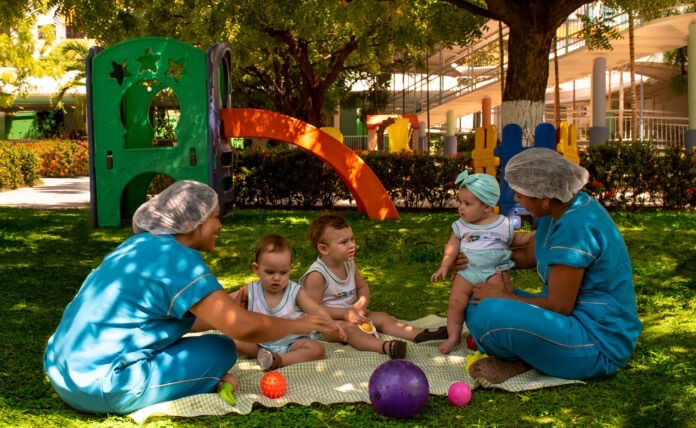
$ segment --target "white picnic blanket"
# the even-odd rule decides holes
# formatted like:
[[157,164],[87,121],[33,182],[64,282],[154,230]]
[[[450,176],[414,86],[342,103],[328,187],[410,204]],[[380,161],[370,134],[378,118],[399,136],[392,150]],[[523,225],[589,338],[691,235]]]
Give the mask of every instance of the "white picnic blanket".
[[[139,410],[128,415],[139,424],[154,416],[167,416],[190,417],[233,413],[246,414],[251,412],[254,402],[269,407],[280,407],[290,403],[297,403],[302,405],[364,402],[369,403],[368,384],[372,372],[381,364],[389,360],[388,356],[370,352],[359,351],[347,345],[324,342],[327,350],[326,357],[321,360],[292,365],[279,370],[287,380],[287,390],[281,398],[269,399],[260,392],[260,380],[264,373],[255,360],[241,357],[231,371],[238,379],[239,387],[235,394],[236,406],[231,406],[214,393],[196,395],[154,405]],[[465,371],[466,356],[472,353],[464,343],[447,355],[443,355],[436,349],[440,342],[433,341],[417,344],[408,342],[406,360],[418,365],[427,376],[431,395],[447,395],[448,388],[454,381],[463,381],[473,389],[479,386],[489,388],[493,387],[512,392],[543,388],[583,382],[546,376],[535,370],[530,370],[495,386],[483,380],[473,380]],[[408,323],[417,327],[428,328],[446,325],[446,319],[433,315],[428,316]],[[468,332],[465,325],[464,336]]]

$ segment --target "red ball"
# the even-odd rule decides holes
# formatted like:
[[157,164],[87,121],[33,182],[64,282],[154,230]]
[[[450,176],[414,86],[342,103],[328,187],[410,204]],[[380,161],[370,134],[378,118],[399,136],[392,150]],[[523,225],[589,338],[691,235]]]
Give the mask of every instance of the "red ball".
[[474,336],[468,335],[466,339],[466,343],[468,348],[471,350],[476,351],[477,349],[477,345],[473,337]]
[[261,390],[264,395],[268,397],[273,399],[281,397],[284,393],[286,389],[287,383],[285,378],[280,372],[272,371],[267,373],[262,377],[261,382]]

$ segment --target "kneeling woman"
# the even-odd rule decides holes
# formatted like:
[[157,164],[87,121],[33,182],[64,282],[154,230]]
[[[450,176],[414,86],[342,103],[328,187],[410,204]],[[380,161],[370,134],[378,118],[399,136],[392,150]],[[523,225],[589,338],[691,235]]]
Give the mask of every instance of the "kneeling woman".
[[[228,372],[236,361],[237,353],[233,339],[251,342],[266,342],[292,334],[308,334],[314,330],[333,331],[335,325],[315,316],[307,316],[291,321],[250,312],[235,303],[207,267],[200,253],[214,251],[217,235],[221,228],[217,193],[207,185],[192,181],[178,181],[137,209],[133,218],[134,235],[105,257],[101,264],[86,278],[78,293],[67,307],[55,333],[50,337],[44,357],[44,367],[54,389],[65,402],[76,409],[87,412],[125,414],[152,404],[215,390],[221,382],[236,384],[236,380]],[[211,329],[220,331],[226,335],[213,334],[183,338],[186,333]]]
[[544,287],[538,296],[513,288],[507,274],[496,274],[486,285],[475,288],[472,303],[467,310],[467,325],[481,350],[490,356],[472,363],[469,374],[473,377],[499,383],[532,367],[548,375],[572,379],[582,379],[612,375],[626,364],[634,349],[642,327],[637,315],[631,264],[623,238],[607,211],[595,200],[580,190],[589,178],[585,169],[568,161],[555,151],[542,148],[530,148],[514,156],[505,167],[505,178],[515,194],[515,200],[539,221],[535,236],[528,247],[513,254],[517,267],[535,267]]

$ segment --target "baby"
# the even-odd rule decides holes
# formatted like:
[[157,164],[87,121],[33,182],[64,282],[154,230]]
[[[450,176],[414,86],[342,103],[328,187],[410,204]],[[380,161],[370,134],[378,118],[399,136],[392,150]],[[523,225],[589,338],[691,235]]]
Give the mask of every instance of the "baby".
[[300,279],[301,283],[315,302],[322,305],[334,320],[342,321],[347,339],[323,336],[325,340],[335,342],[346,342],[357,349],[376,352],[388,355],[393,359],[405,358],[406,350],[406,343],[399,340],[385,341],[378,336],[377,331],[393,336],[411,340],[418,343],[430,340],[441,340],[447,337],[447,328],[428,330],[413,327],[397,320],[387,313],[368,310],[370,295],[369,287],[356,265],[354,259],[357,247],[351,227],[343,217],[333,214],[324,214],[316,218],[310,226],[309,235],[312,244],[319,254],[317,259]]
[[456,176],[455,185],[459,187],[457,196],[459,203],[458,209],[459,219],[452,224],[452,232],[449,239],[445,245],[444,254],[440,267],[431,277],[432,282],[445,278],[460,251],[469,259],[466,268],[457,272],[452,281],[452,287],[450,292],[447,319],[447,340],[438,347],[440,353],[447,354],[460,343],[466,308],[475,285],[483,283],[496,272],[510,270],[514,265],[511,256],[510,246],[526,245],[532,236],[528,233],[515,233],[513,224],[507,217],[494,213],[500,194],[499,184],[493,176],[486,174],[469,174],[465,171]]
[[[315,302],[301,286],[289,279],[292,268],[292,255],[287,240],[279,235],[271,234],[262,238],[256,248],[255,262],[251,266],[260,279],[241,288],[232,294],[235,299],[241,305],[251,311],[288,319],[296,319],[307,313],[331,318],[324,308]],[[258,344],[235,340],[239,353],[249,357],[255,357],[263,370],[272,370],[288,365],[321,359],[326,353],[323,345],[307,336],[297,335],[290,335],[276,341]],[[340,327],[337,336],[345,338],[345,334]]]

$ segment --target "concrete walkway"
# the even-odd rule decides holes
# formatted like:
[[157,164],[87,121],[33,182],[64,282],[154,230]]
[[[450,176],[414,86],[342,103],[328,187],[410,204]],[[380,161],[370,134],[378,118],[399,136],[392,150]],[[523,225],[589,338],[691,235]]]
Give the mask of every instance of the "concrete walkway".
[[74,178],[42,178],[41,183],[33,187],[27,187],[14,190],[0,192],[0,206],[7,206],[24,208],[47,209],[67,209],[84,208],[89,207],[90,198],[89,181],[89,177],[76,177]]

